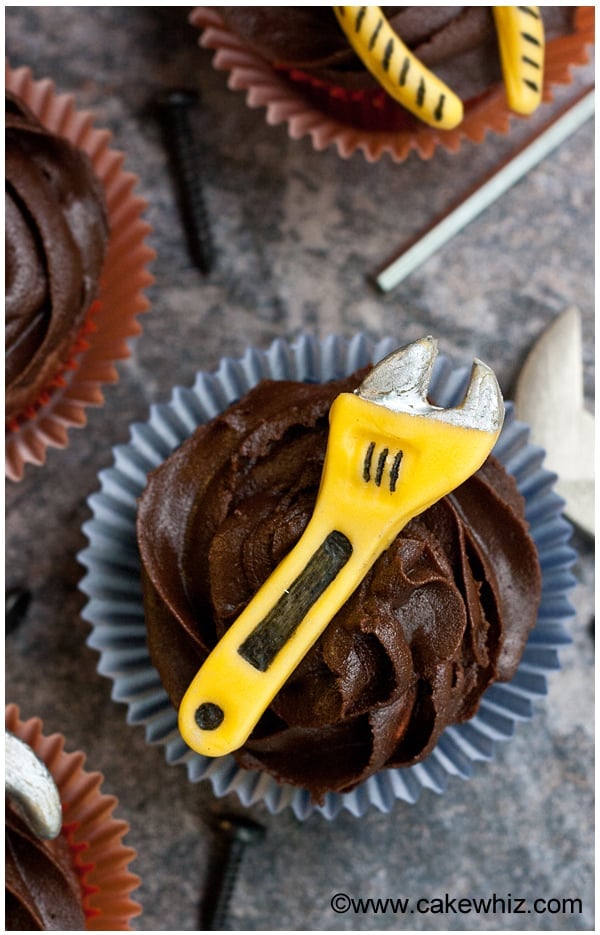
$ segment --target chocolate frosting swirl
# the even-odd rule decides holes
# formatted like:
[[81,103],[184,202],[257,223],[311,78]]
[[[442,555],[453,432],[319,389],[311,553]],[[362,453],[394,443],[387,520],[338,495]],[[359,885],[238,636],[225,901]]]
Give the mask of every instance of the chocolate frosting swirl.
[[51,841],[38,839],[26,826],[8,801],[5,816],[5,853],[6,929],[10,931],[53,930],[81,931],[85,929],[85,916],[82,904],[82,891],[74,868],[71,851],[66,840],[62,835]]
[[93,171],[88,157],[66,140],[47,131],[21,100],[7,91],[5,103],[6,135],[5,185],[6,217],[6,321],[5,329],[6,391],[6,419],[13,418],[34,402],[64,364],[88,308],[96,295],[108,237],[108,225],[103,190]]
[[[378,85],[350,47],[330,7],[216,7],[228,28],[269,62],[284,68],[298,68],[320,79],[349,89],[374,88]],[[466,102],[502,79],[496,34],[491,7],[413,7],[381,7],[396,33],[421,61],[444,81]],[[571,31],[576,8],[562,7],[541,7],[547,39]]]
[[[327,791],[347,791],[379,769],[416,763],[430,752],[445,726],[472,717],[485,688],[496,679],[509,680],[517,667],[528,633],[534,624],[542,585],[537,554],[523,517],[523,501],[512,478],[492,456],[480,471],[454,492],[409,523],[373,567],[284,686],[236,758],[243,767],[265,769],[278,779],[308,788],[317,800]],[[200,427],[151,477],[139,503],[138,526],[149,647],[152,659],[175,707],[209,651],[303,532],[315,504],[327,440],[329,407],[338,393],[354,389],[365,373],[323,385],[264,381],[207,425]]]

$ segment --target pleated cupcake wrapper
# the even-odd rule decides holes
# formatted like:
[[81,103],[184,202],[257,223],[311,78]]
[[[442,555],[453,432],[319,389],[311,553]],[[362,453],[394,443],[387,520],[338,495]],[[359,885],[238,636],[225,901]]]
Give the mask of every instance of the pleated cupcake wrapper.
[[[465,139],[478,145],[489,131],[502,134],[509,132],[511,119],[518,116],[509,110],[503,85],[499,85],[477,101],[467,106],[462,124],[454,130],[437,130],[424,124],[407,130],[356,129],[335,116],[352,118],[351,94],[344,101],[340,96],[340,89],[332,88],[330,102],[323,87],[322,107],[334,106],[333,115],[320,108],[305,95],[301,82],[296,85],[278,72],[225,26],[216,9],[209,7],[196,7],[190,15],[191,25],[203,30],[199,42],[202,47],[214,50],[213,68],[229,72],[228,87],[246,92],[246,102],[249,107],[266,107],[266,122],[272,125],[285,123],[292,140],[309,136],[317,152],[334,145],[340,157],[347,158],[360,150],[367,162],[376,162],[386,153],[397,163],[403,162],[413,150],[423,159],[430,159],[438,147],[457,153]],[[580,7],[577,12],[576,31],[573,35],[556,38],[547,43],[543,98],[545,102],[553,100],[552,86],[571,83],[570,66],[587,63],[589,58],[586,46],[594,42],[594,7]],[[361,118],[366,119],[365,102],[358,102]],[[381,113],[377,111],[376,120],[380,121]]]
[[[292,345],[278,339],[266,351],[249,349],[241,359],[223,358],[216,373],[199,372],[192,388],[176,387],[168,403],[152,406],[148,421],[131,426],[131,442],[114,448],[114,465],[99,474],[100,489],[87,500],[93,516],[82,528],[90,544],[77,557],[87,570],[79,586],[88,599],[82,615],[93,627],[87,643],[100,653],[98,671],[113,681],[112,698],[127,705],[127,722],[144,726],[147,742],[164,746],[167,763],[184,765],[191,781],[209,780],[217,797],[235,792],[244,806],[262,802],[273,814],[290,807],[300,820],[316,812],[330,819],[344,809],[359,817],[372,807],[387,813],[398,800],[414,804],[424,788],[443,794],[451,777],[471,778],[477,761],[493,759],[496,742],[510,739],[518,722],[531,719],[535,701],[546,693],[546,676],[559,668],[558,649],[571,641],[563,625],[574,613],[567,596],[576,581],[569,570],[576,557],[568,543],[572,529],[561,513],[563,501],[552,489],[555,476],[543,468],[543,450],[528,443],[529,428],[515,420],[512,403],[507,403],[505,423],[494,452],[513,476],[526,501],[526,515],[539,553],[543,579],[542,598],[537,621],[513,681],[492,686],[486,691],[477,714],[469,722],[446,729],[432,753],[420,765],[382,771],[348,794],[328,793],[323,805],[315,805],[307,790],[278,783],[266,773],[240,769],[232,756],[210,759],[189,750],[179,733],[176,714],[152,664],[147,647],[135,525],[138,498],[146,486],[147,473],[163,462],[199,425],[214,417],[263,379],[323,382],[348,375],[370,362],[376,362],[401,343],[388,338],[374,344],[360,333],[349,341],[334,335],[322,341],[305,335]],[[442,354],[436,359],[430,395],[442,407],[460,403],[470,377],[470,367],[454,368]]]
[[147,202],[133,194],[138,177],[123,170],[124,154],[109,147],[111,132],[93,127],[93,114],[76,109],[74,96],[67,94],[57,94],[53,82],[48,79],[35,80],[30,69],[25,67],[13,69],[7,64],[5,72],[6,87],[21,97],[46,128],[66,138],[89,156],[96,175],[104,187],[108,211],[110,231],[107,253],[100,280],[98,300],[91,307],[83,327],[61,370],[35,403],[9,426],[5,443],[5,475],[14,482],[22,479],[26,463],[44,464],[48,447],[64,448],[68,443],[68,430],[86,425],[86,407],[103,405],[104,399],[102,386],[119,380],[115,362],[129,356],[128,340],[142,331],[136,317],[148,309],[149,303],[142,291],[154,281],[147,267],[156,254],[144,243],[152,228],[141,218]]
[[5,727],[28,744],[46,765],[56,782],[63,808],[63,827],[61,832],[66,838],[73,856],[73,863],[80,881],[87,931],[105,931],[132,930],[130,921],[141,913],[141,906],[131,898],[131,892],[140,885],[140,879],[127,868],[137,854],[122,841],[130,827],[127,823],[114,817],[113,813],[118,804],[117,798],[100,792],[103,774],[84,770],[85,756],[82,752],[68,753],[64,751],[65,739],[61,734],[43,735],[43,722],[37,717],[22,722],[18,706],[10,704],[5,707]]
[[40,410],[47,406],[52,400],[53,394],[67,386],[69,372],[78,369],[82,357],[90,346],[88,338],[90,334],[97,330],[93,317],[98,314],[100,309],[100,302],[96,299],[90,307],[63,364],[35,402],[5,424],[6,433],[19,432],[25,423],[36,417]]

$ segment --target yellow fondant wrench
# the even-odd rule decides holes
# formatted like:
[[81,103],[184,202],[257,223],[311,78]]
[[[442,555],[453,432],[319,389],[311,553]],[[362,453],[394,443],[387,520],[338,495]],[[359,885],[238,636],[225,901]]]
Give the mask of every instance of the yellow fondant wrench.
[[[426,124],[441,129],[454,129],[463,120],[463,104],[456,94],[417,58],[394,31],[379,6],[333,6],[335,15],[350,44],[364,64],[385,91]],[[510,109],[522,114],[531,114],[541,102],[544,54],[544,34],[542,18],[538,7],[531,6],[513,7],[492,7],[498,38],[503,75]]]
[[241,747],[278,691],[363,578],[377,557],[388,547],[406,523],[464,481],[481,466],[494,444],[503,423],[504,406],[498,383],[491,369],[476,359],[464,400],[457,408],[443,409],[428,403],[426,396],[437,351],[435,339],[428,336],[389,355],[372,370],[355,392],[339,394],[330,410],[330,429],[321,482],[313,514],[298,543],[273,572],[208,657],[187,690],[179,710],[179,728],[187,744],[202,755],[219,756]]

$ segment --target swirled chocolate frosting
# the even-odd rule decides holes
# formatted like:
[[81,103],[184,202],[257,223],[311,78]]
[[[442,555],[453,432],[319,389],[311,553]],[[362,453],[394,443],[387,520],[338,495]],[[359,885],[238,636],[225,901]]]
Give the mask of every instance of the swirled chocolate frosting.
[[65,361],[90,304],[96,296],[108,235],[108,225],[102,187],[94,175],[89,158],[65,139],[47,131],[21,100],[7,91],[5,104],[6,138],[5,172],[6,278],[5,338],[6,419],[13,418],[34,402],[57,374]]
[[[377,87],[376,82],[354,53],[338,24],[331,7],[216,7],[228,28],[269,62],[286,69],[300,69],[320,79],[345,88],[356,89]],[[417,57],[465,101],[478,95],[501,80],[502,76],[496,34],[491,7],[381,7],[396,33]],[[547,39],[571,32],[576,7],[541,7]]]
[[[486,687],[493,681],[510,679],[518,665],[527,636],[534,624],[542,585],[536,551],[523,517],[523,501],[513,480],[492,456],[480,471],[455,491],[409,523],[376,563],[283,687],[236,758],[243,767],[264,769],[280,780],[305,787],[319,800],[327,790],[347,791],[380,768],[415,764],[431,751],[445,726],[471,718]],[[365,373],[323,385],[265,381],[193,435],[151,475],[139,504],[138,525],[149,649],[166,690],[176,707],[211,647],[230,626],[269,574],[299,539],[313,511],[327,442],[329,407],[338,393],[355,389]]]
[[7,800],[5,816],[5,865],[6,927],[8,931],[56,930],[79,931],[85,930],[85,916],[82,905],[82,894],[70,849],[66,840],[62,835],[52,841],[39,839],[32,833]]

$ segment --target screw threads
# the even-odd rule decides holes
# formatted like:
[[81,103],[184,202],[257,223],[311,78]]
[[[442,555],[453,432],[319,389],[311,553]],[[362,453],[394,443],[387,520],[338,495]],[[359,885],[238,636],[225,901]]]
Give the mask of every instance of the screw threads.
[[266,832],[264,827],[248,818],[235,816],[222,816],[218,819],[216,829],[219,833],[219,848],[210,865],[199,925],[200,930],[213,931],[227,930],[229,912],[245,848],[261,840]]
[[240,869],[245,843],[235,840],[230,845],[230,846],[213,909],[211,915],[210,930],[215,931],[226,930],[232,899]]
[[165,143],[177,189],[179,204],[191,259],[200,270],[206,274],[211,270],[214,259],[214,248],[204,194],[199,154],[194,137],[190,120],[190,112],[198,103],[197,95],[192,92],[175,90],[162,95],[159,100]]

